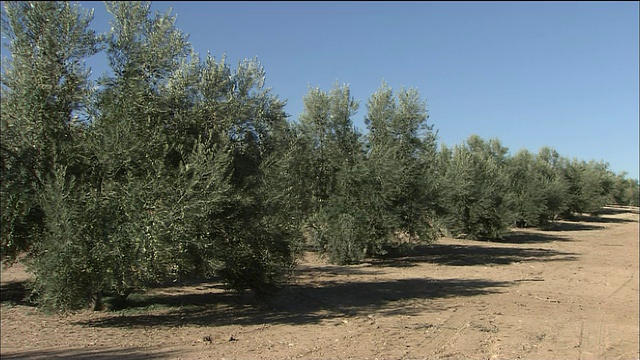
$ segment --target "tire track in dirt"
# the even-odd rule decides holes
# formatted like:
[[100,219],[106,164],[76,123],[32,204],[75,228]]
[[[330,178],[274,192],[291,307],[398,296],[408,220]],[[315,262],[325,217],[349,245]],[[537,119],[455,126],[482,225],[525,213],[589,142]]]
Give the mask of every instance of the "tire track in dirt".
[[605,353],[608,341],[608,334],[606,316],[602,316],[598,321],[591,321],[583,319],[580,337],[580,353],[579,360],[601,359],[605,358]]
[[464,310],[462,311],[457,311],[442,324],[439,328],[441,331],[436,334],[433,338],[427,339],[420,344],[417,348],[428,349],[433,349],[432,352],[435,355],[441,355],[448,347],[452,345],[455,339],[469,327],[470,323],[470,316],[472,312],[469,310]]
[[613,292],[609,295],[609,298],[613,297],[616,294],[626,287],[634,278],[635,277],[635,273],[632,273],[631,277],[628,279]]

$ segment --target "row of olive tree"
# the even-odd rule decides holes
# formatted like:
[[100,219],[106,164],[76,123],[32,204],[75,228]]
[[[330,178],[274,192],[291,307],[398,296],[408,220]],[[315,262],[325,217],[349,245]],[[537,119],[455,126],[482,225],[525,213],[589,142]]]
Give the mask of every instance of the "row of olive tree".
[[442,201],[440,214],[446,231],[455,236],[479,239],[498,239],[513,226],[524,227],[546,227],[559,218],[585,213],[596,214],[604,205],[611,204],[639,206],[639,185],[637,180],[627,179],[624,173],[617,175],[608,169],[608,164],[594,161],[588,162],[562,157],[552,148],[544,147],[535,155],[524,149],[509,157],[508,150],[496,139],[486,141],[475,135],[465,142],[452,148],[442,147],[438,155],[438,163],[441,170]]
[[[82,308],[92,303],[100,309],[103,294],[122,302],[131,292],[172,279],[219,276],[233,290],[253,289],[260,298],[270,294],[286,281],[303,246],[312,245],[336,263],[353,263],[395,247],[434,241],[442,232],[472,238],[498,238],[512,225],[543,226],[561,215],[595,211],[607,202],[638,204],[638,183],[622,175],[614,176],[603,163],[569,161],[547,147],[535,155],[522,150],[511,158],[498,140],[486,141],[475,135],[459,146],[437,148],[436,134],[428,120],[426,103],[415,89],[393,90],[384,83],[367,101],[364,135],[351,122],[359,107],[346,85],[337,85],[328,92],[313,87],[304,98],[305,109],[298,122],[288,122],[283,103],[264,86],[265,73],[257,61],[241,61],[235,70],[210,56],[201,59],[178,29],[171,14],[151,14],[149,2],[110,2],[105,5],[113,17],[110,32],[98,35],[89,27],[92,15],[66,2],[5,2],[1,27],[13,59],[3,61],[1,139],[2,260],[10,262],[22,257],[34,275],[33,293],[41,306],[52,309]],[[104,50],[111,70],[92,82],[84,60]]]
[[512,156],[497,138],[487,141],[474,134],[463,143],[450,148],[443,146],[437,151],[436,134],[428,123],[426,104],[415,90],[402,90],[396,94],[385,84],[368,99],[365,121],[369,133],[362,135],[354,128],[351,119],[358,109],[358,103],[351,97],[347,85],[336,86],[328,93],[315,87],[305,98],[305,110],[300,119],[299,136],[305,155],[295,161],[308,170],[299,178],[307,185],[301,193],[306,195],[303,226],[317,249],[328,254],[331,261],[342,263],[359,262],[363,257],[383,253],[391,246],[432,242],[442,233],[460,237],[478,239],[499,239],[512,227],[546,227],[558,218],[585,213],[596,213],[606,204],[638,205],[638,182],[613,173],[606,163],[565,158],[552,148],[544,147],[536,155],[522,149]]

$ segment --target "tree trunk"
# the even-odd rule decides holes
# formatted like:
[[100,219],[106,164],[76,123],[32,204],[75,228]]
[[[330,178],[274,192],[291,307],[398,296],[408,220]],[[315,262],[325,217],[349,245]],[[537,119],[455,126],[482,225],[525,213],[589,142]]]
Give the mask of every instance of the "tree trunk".
[[99,311],[103,310],[104,306],[103,300],[102,297],[102,291],[98,291],[93,294],[94,305],[93,303],[93,310],[95,311]]

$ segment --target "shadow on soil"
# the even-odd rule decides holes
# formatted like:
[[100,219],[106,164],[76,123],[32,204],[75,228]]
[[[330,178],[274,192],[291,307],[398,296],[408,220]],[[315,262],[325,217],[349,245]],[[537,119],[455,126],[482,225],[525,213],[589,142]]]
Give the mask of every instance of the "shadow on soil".
[[[370,260],[370,265],[345,266],[325,265],[310,265],[299,267],[296,277],[302,281],[287,286],[265,306],[258,306],[252,295],[221,291],[215,283],[199,283],[196,289],[201,293],[189,292],[182,293],[176,288],[164,288],[161,293],[137,296],[129,300],[127,308],[99,318],[78,323],[82,325],[98,327],[131,327],[198,325],[207,326],[277,324],[302,324],[317,323],[347,316],[356,316],[374,314],[410,314],[424,311],[424,303],[416,307],[411,304],[423,300],[456,297],[470,297],[500,292],[515,283],[482,279],[431,279],[426,277],[391,280],[378,278],[385,267],[408,267],[423,263],[429,263],[452,266],[491,266],[530,261],[541,262],[578,260],[578,254],[547,249],[526,247],[507,247],[485,242],[479,244],[469,240],[469,244],[436,244],[416,247],[413,251],[402,255],[392,254]],[[566,239],[550,235],[536,234],[527,236],[516,234],[510,240],[530,243],[561,240]],[[358,281],[350,281],[349,276],[358,276]],[[433,311],[439,310],[432,303]]]
[[547,231],[563,232],[568,231],[581,231],[598,230],[606,228],[602,225],[595,225],[582,223],[583,220],[576,220],[574,221],[558,221],[551,224],[545,226],[544,230]]
[[12,360],[23,359],[37,360],[54,359],[87,360],[85,359],[104,360],[119,360],[150,359],[175,358],[178,354],[174,351],[159,352],[137,348],[121,349],[98,349],[72,348],[70,349],[61,349],[39,350],[24,351],[12,353],[10,352],[2,352],[2,359]]
[[[408,256],[399,256],[392,254],[380,257],[372,262],[375,266],[390,267],[408,267],[413,266],[417,263],[430,263],[453,266],[477,266],[506,265],[517,262],[533,261],[540,262],[563,261],[574,261],[579,259],[579,254],[540,248],[520,248],[489,246],[483,241],[483,245],[436,244],[419,246]],[[550,239],[541,235],[537,240]],[[556,239],[554,236],[549,238]]]
[[638,207],[628,206],[607,206],[609,207],[604,207],[597,211],[597,214],[604,215],[612,215],[628,213],[633,214],[639,214],[639,209]]
[[502,238],[504,239],[493,240],[491,241],[497,243],[520,244],[527,244],[546,243],[558,241],[572,241],[568,237],[547,234],[526,232],[524,231],[513,230],[507,235]]
[[30,291],[27,287],[27,281],[15,281],[13,282],[2,283],[0,287],[0,302],[4,303],[7,302],[13,305],[33,306],[33,304],[29,301]]
[[616,210],[610,210],[604,209],[599,211],[599,213],[595,215],[588,215],[584,214],[580,215],[573,215],[569,217],[564,218],[564,220],[572,222],[576,222],[599,223],[604,224],[621,223],[625,223],[636,222],[638,221],[637,217],[636,219],[623,218],[607,216],[600,216],[603,215],[614,215],[620,213],[610,213]]
[[[425,310],[423,305],[416,307],[411,306],[412,300],[475,296],[499,292],[500,288],[510,286],[515,283],[486,280],[412,278],[406,279],[378,281],[374,279],[370,282],[349,282],[347,278],[336,281],[329,280],[314,284],[294,285],[287,286],[265,306],[258,307],[252,297],[247,294],[221,293],[168,295],[151,295],[138,305],[157,304],[175,308],[163,313],[151,314],[147,312],[138,314],[124,312],[103,318],[79,322],[79,324],[96,327],[123,327],[132,328],[154,326],[172,327],[186,325],[215,326],[236,325],[283,324],[310,324],[345,317],[375,314],[400,314],[407,315]],[[322,276],[316,269],[312,268],[307,270]]]

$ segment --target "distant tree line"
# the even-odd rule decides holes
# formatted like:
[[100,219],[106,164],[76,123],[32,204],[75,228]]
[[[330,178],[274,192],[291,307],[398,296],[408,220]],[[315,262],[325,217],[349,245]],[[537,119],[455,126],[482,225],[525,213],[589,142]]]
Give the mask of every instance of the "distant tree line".
[[[545,227],[556,219],[577,213],[596,213],[604,204],[638,205],[638,181],[611,172],[605,163],[564,158],[548,146],[533,154],[523,149],[511,157],[498,140],[486,140],[474,135],[459,145],[438,147],[436,132],[428,120],[426,103],[415,89],[393,90],[384,83],[367,101],[364,135],[351,122],[359,107],[346,85],[337,85],[328,92],[313,87],[304,98],[304,111],[297,122],[289,121],[282,101],[265,87],[265,71],[256,60],[241,61],[234,70],[225,60],[196,54],[170,13],[153,15],[147,2],[105,2],[113,17],[111,31],[99,35],[89,27],[93,14],[67,2],[3,2],[2,35],[7,38],[12,60],[3,59],[1,106],[1,258],[6,264],[24,260],[33,276],[32,296],[42,308],[56,311],[102,305],[102,295],[120,303],[132,292],[169,280],[217,277],[234,290],[252,289],[259,298],[267,298],[287,281],[302,250],[311,246],[337,264],[355,263],[393,248],[433,242],[443,235],[496,240],[513,226]],[[92,82],[84,60],[105,51],[111,71]]]

